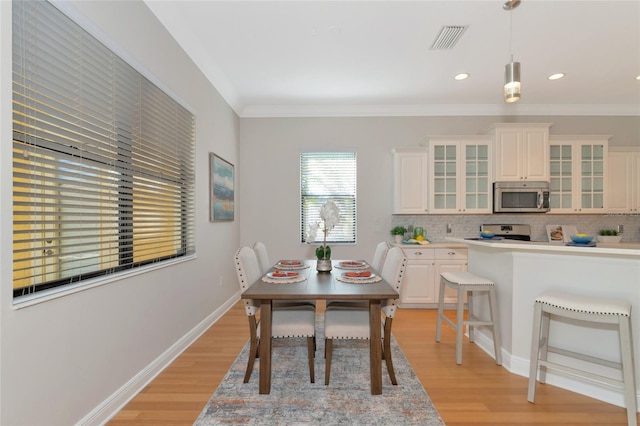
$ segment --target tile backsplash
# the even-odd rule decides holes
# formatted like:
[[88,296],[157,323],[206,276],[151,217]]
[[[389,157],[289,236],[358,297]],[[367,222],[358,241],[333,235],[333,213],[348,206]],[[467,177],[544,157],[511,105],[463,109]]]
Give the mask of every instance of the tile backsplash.
[[[391,227],[401,225],[406,227],[410,225],[423,227],[428,239],[433,242],[442,241],[447,237],[463,238],[468,237],[478,237],[480,224],[530,224],[533,241],[547,241],[546,225],[576,225],[578,232],[594,235],[602,228],[616,229],[618,225],[624,225],[624,230],[622,237],[622,242],[640,242],[640,214],[582,215],[518,214],[495,214],[491,215],[392,215]],[[451,233],[447,233],[447,225],[450,225]]]

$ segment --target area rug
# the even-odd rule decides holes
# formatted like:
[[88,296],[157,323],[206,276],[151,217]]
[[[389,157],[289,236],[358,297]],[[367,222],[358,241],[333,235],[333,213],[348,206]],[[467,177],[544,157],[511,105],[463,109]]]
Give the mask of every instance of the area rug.
[[315,365],[316,383],[310,383],[305,339],[274,339],[272,346],[272,370],[271,391],[270,395],[260,395],[258,391],[259,373],[259,360],[257,360],[249,383],[243,383],[249,348],[248,341],[194,424],[198,426],[231,424],[254,425],[445,425],[397,343],[392,336],[392,353],[398,386],[392,386],[383,360],[383,395],[371,395],[370,390],[368,340],[334,340],[330,385],[324,386],[324,352],[323,315],[316,315],[317,347]]

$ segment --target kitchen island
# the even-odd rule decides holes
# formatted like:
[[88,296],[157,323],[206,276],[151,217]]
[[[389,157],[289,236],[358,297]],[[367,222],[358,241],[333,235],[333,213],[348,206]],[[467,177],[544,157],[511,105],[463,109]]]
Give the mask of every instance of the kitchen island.
[[[558,243],[544,243],[507,240],[470,240],[451,238],[446,241],[466,244],[468,248],[468,271],[492,280],[496,283],[502,343],[503,366],[513,373],[528,377],[534,301],[538,295],[548,290],[554,290],[577,294],[628,300],[632,305],[632,332],[636,337],[640,331],[640,244],[604,244],[598,243],[597,247],[573,247]],[[586,327],[567,321],[551,321],[551,344],[587,354],[619,362],[619,345],[617,331],[604,326]],[[624,407],[622,389],[603,384],[597,384],[549,370],[547,377],[547,383]],[[476,343],[488,353],[493,355],[493,342],[490,330],[479,328],[476,334]],[[474,310],[486,316],[488,303],[483,296],[474,299]],[[640,339],[636,339],[634,350],[636,381],[640,385],[640,360],[638,343]],[[607,376],[617,377],[615,370],[595,365],[591,370]],[[561,356],[549,354],[556,359],[561,360]]]

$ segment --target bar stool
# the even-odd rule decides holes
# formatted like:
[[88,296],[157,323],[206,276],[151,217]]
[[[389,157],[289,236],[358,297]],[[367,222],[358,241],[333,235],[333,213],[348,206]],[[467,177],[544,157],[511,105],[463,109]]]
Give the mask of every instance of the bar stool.
[[[545,292],[535,300],[528,391],[528,401],[534,403],[536,380],[539,365],[540,369],[539,382],[545,384],[547,368],[553,369],[588,378],[612,385],[622,385],[627,413],[628,425],[637,425],[637,411],[635,377],[631,328],[631,306],[629,302],[611,299],[589,297],[555,292]],[[587,322],[613,324],[617,325],[620,339],[621,363],[614,362],[555,347],[549,346],[549,329],[551,314],[563,317]],[[615,379],[572,367],[553,362],[547,360],[547,353],[557,353],[569,357],[621,370],[622,380]]]
[[[469,341],[474,342],[474,326],[490,326],[492,330],[496,364],[501,366],[502,362],[499,324],[497,318],[498,311],[495,290],[495,283],[487,279],[466,271],[464,272],[445,272],[441,274],[436,333],[436,342],[440,342],[442,319],[456,330],[456,364],[462,364],[462,338],[464,325],[468,326]],[[489,297],[490,320],[481,320],[473,314],[473,295],[478,292],[487,292]],[[444,298],[446,285],[457,290],[457,318],[454,324],[444,313]],[[464,295],[467,295],[468,317],[464,322]]]

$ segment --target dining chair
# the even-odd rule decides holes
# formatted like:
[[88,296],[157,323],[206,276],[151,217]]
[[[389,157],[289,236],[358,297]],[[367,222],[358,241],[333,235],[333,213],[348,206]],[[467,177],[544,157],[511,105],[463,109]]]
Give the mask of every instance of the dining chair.
[[383,267],[385,260],[389,250],[389,246],[387,242],[380,242],[376,247],[373,259],[370,265],[377,271],[381,271]]
[[[315,309],[314,305],[282,306],[274,305],[272,309],[272,338],[287,338],[306,337],[310,379],[311,383],[315,383],[314,366],[315,350],[316,346],[315,337]],[[242,292],[263,276],[256,254],[251,247],[241,247],[234,256],[238,281]],[[249,321],[250,340],[249,357],[243,383],[248,383],[253,370],[254,363],[259,354],[260,336],[259,319],[255,318],[260,306],[258,301],[247,299],[243,299],[246,313]]]
[[[330,305],[326,308],[324,321],[325,343],[325,385],[329,385],[330,372],[333,348],[333,339],[369,339],[370,334],[369,311],[368,307],[349,305]],[[385,361],[392,385],[398,385],[393,366],[391,350],[391,328],[397,305],[397,299],[390,299],[382,302],[382,311],[384,315],[382,334],[382,357]],[[400,247],[389,248],[380,276],[386,281],[400,294],[403,278],[407,262],[405,255]]]
[[262,274],[266,274],[273,265],[270,262],[266,246],[264,243],[258,241],[254,243],[253,248],[257,256],[258,261],[261,269]]

